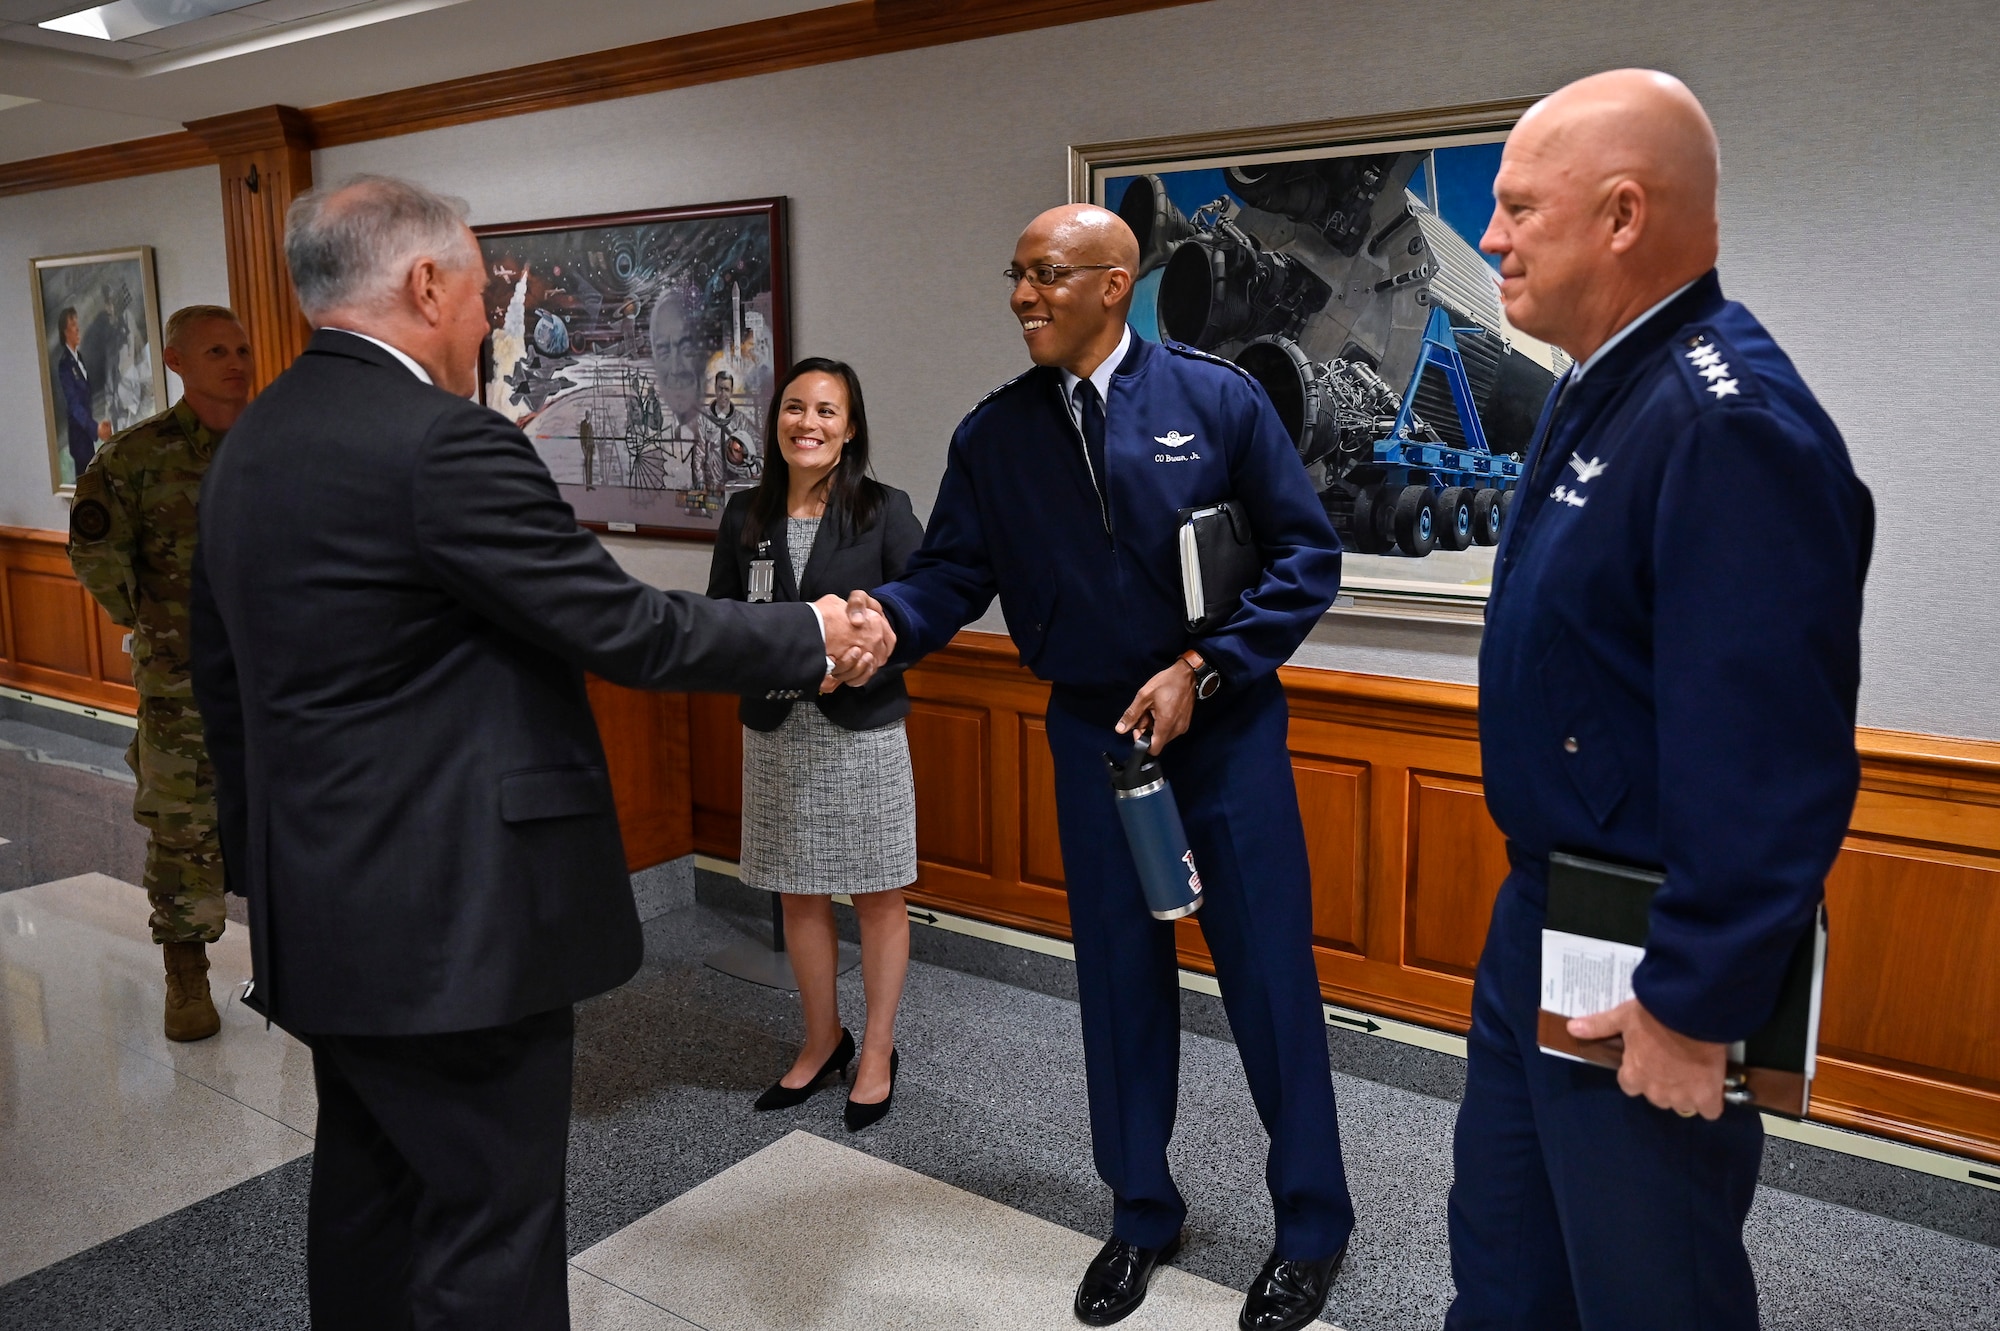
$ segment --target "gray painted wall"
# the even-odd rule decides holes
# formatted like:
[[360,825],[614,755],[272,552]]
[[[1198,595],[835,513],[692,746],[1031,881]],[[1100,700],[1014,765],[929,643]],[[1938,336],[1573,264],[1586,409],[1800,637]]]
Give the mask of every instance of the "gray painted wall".
[[[998,274],[1025,219],[1067,194],[1066,144],[1364,114],[1537,94],[1597,68],[1643,63],[1678,71],[1709,104],[1724,143],[1724,284],[1770,324],[1841,425],[1881,511],[1868,615],[1862,721],[1872,725],[2000,739],[2000,695],[1987,684],[2000,634],[2000,554],[1981,485],[2000,393],[1983,329],[2000,303],[2000,106],[1985,0],[1892,7],[1860,2],[1631,4],[1498,0],[1453,34],[1415,0],[1218,0],[1205,5],[745,80],[325,150],[315,166],[323,181],[363,169],[406,174],[470,200],[476,222],[498,222],[776,194],[792,198],[795,349],[854,361],[868,385],[881,475],[929,508],[952,425],[976,399],[1025,365]],[[1476,673],[1477,630],[1330,618],[1301,650],[1299,664],[1472,682]],[[660,585],[701,586],[707,560],[689,548],[615,538],[619,558]],[[163,270],[189,219],[151,204],[148,181],[103,188],[161,246]],[[24,438],[4,437],[10,503]],[[205,177],[198,221],[214,226],[214,184]],[[42,196],[37,216],[57,217],[67,196]],[[220,238],[204,238],[201,251],[220,275]],[[10,247],[18,203],[0,200]]]
[[[4,366],[7,409],[0,413],[0,525],[67,529],[67,505],[51,489],[39,368],[47,359],[34,323],[31,258],[144,245],[154,246],[161,320],[183,304],[229,301],[219,178],[214,169],[199,169],[0,199],[0,366]],[[179,395],[178,379],[168,373],[169,402]]]

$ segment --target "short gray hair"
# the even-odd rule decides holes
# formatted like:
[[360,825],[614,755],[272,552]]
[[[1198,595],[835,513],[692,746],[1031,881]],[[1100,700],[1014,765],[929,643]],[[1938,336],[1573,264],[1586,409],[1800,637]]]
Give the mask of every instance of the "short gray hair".
[[293,200],[285,223],[285,255],[301,308],[310,320],[335,310],[374,307],[390,302],[416,260],[430,258],[451,269],[480,263],[477,247],[467,243],[464,228],[468,208],[463,200],[441,196],[403,179],[376,175],[356,175],[331,186],[308,189]]

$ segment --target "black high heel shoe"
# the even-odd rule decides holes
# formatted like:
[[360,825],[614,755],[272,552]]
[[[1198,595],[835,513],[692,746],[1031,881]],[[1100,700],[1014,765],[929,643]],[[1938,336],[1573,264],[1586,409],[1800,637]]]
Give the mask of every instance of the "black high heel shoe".
[[836,1075],[843,1074],[855,1055],[856,1045],[851,1033],[843,1027],[840,1043],[806,1086],[795,1088],[785,1086],[781,1078],[758,1097],[753,1104],[753,1111],[761,1112],[794,1107],[805,1102],[823,1085],[830,1073]]
[[844,1124],[850,1132],[858,1131],[879,1121],[889,1112],[893,1099],[896,1077],[899,1065],[899,1050],[892,1050],[890,1059],[891,1077],[889,1092],[881,1102],[860,1103],[848,1097],[844,1110]]

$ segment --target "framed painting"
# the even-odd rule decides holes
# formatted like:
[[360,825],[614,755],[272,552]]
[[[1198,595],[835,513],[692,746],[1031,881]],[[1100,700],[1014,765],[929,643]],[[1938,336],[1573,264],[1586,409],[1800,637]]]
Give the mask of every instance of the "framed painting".
[[101,445],[115,433],[162,410],[167,400],[153,253],[149,246],[130,249],[32,259],[31,283],[52,485],[56,493],[69,493]]
[[1144,336],[1169,338],[1233,360],[1269,394],[1346,548],[1341,608],[1397,617],[1479,619],[1490,588],[1495,547],[1511,512],[1530,435],[1550,388],[1570,362],[1563,352],[1510,326],[1499,299],[1496,262],[1481,252],[1503,138],[1531,101],[1517,101],[1359,120],[1074,147],[1071,197],[1116,209],[1139,236],[1143,256],[1132,321]]
[[582,524],[603,531],[712,540],[728,493],[754,485],[761,475],[765,413],[777,370],[790,362],[785,200],[774,199],[474,228],[488,268],[487,305],[492,332],[482,373],[482,401],[523,427]]

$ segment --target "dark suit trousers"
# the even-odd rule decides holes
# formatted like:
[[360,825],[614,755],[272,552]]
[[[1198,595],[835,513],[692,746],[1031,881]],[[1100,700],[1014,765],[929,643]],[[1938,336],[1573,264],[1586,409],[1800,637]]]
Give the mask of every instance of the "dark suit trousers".
[[1756,1331],[1757,1293],[1741,1235],[1759,1173],[1764,1131],[1755,1108],[1727,1108],[1720,1120],[1686,1119],[1624,1094],[1611,1071],[1542,1054],[1537,1039],[1542,908],[1521,894],[1518,869],[1499,894],[1476,979],[1466,1090],[1457,1121],[1448,1221],[1456,1296],[1445,1323],[1453,1331]]
[[[1212,952],[1225,1008],[1260,1119],[1271,1137],[1266,1176],[1274,1205],[1277,1254],[1288,1260],[1319,1260],[1345,1244],[1355,1220],[1344,1172],[1319,984],[1311,953],[1310,877],[1304,836],[1286,743],[1287,706],[1275,676],[1199,704],[1195,727],[1164,749],[1164,762],[1205,890],[1197,921]],[[1114,1234],[1141,1247],[1163,1246],[1180,1228],[1188,1210],[1168,1170],[1167,1150],[1175,1120],[1180,1046],[1180,1000],[1173,924],[1151,918],[1119,817],[1102,754],[1130,752],[1130,740],[1065,708],[1059,690],[1047,714],[1080,1000],[1093,1145],[1097,1169],[1114,1194]]]
[[564,1186],[572,1075],[574,1012],[566,1007],[487,1030],[411,1037],[311,1036],[319,1104],[308,1226],[309,1290],[314,1331],[568,1331]]

